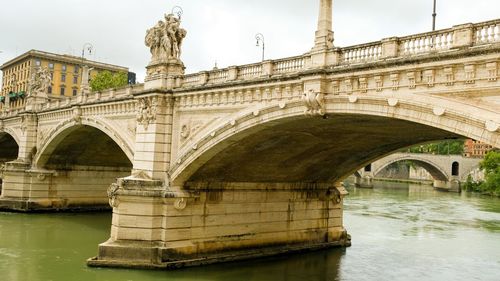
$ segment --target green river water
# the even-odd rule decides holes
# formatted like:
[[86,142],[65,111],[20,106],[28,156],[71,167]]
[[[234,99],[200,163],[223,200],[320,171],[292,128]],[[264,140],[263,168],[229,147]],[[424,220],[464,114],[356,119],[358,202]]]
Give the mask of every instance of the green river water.
[[249,261],[214,265],[173,271],[158,271],[88,268],[84,261],[97,253],[97,244],[106,240],[109,236],[111,214],[104,213],[88,214],[34,214],[0,213],[0,281],[17,281],[118,280],[122,281],[175,280],[187,281],[192,280],[270,280],[274,281],[289,280],[391,280],[483,280],[500,281],[500,199],[466,194],[440,193],[427,186],[401,184],[377,183],[374,189],[349,189],[350,194],[345,201],[344,223],[352,237],[352,247],[345,249],[331,249],[322,251]]

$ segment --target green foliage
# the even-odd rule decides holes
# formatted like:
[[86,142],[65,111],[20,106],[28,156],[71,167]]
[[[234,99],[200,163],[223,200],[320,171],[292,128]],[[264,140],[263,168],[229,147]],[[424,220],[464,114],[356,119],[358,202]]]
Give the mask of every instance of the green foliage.
[[463,154],[464,144],[464,140],[449,140],[445,141],[415,146],[410,148],[408,152],[415,153],[427,153],[439,155],[449,155],[447,154],[455,155],[459,155]]
[[112,73],[106,70],[101,72],[100,72],[95,76],[91,79],[90,84],[92,91],[100,91],[112,88],[116,88],[121,87],[127,85],[128,81],[127,73],[124,72]]
[[484,171],[485,175],[485,182],[474,182],[469,174],[468,178],[463,187],[466,191],[477,192],[498,196],[500,196],[500,152],[496,151],[489,151],[483,160],[480,164],[480,168]]
[[480,189],[484,192],[490,193],[497,196],[500,196],[500,152],[495,151],[491,151],[487,153],[484,159],[480,164],[481,168],[485,171],[485,181],[481,184]]

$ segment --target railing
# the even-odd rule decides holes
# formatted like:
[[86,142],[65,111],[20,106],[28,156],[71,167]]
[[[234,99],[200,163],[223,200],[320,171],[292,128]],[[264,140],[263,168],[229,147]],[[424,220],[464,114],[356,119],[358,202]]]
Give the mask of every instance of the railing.
[[434,51],[446,50],[452,48],[453,44],[453,29],[447,29],[438,31],[414,35],[403,37],[399,39],[399,51],[400,55],[405,56],[426,53]]
[[262,72],[262,64],[253,64],[249,65],[241,66],[239,69],[238,78],[242,79],[246,79],[253,78],[261,76]]
[[201,76],[198,74],[190,74],[185,76],[184,75],[183,86],[188,87],[192,86],[199,85],[201,81]]
[[304,57],[291,57],[293,58],[288,58],[280,60],[274,61],[273,66],[273,74],[278,74],[294,72],[298,71],[304,68]]
[[499,42],[500,40],[500,20],[495,20],[491,21],[477,24],[474,25],[475,30],[474,35],[475,35],[475,39],[474,43],[479,45],[482,44],[495,42]]
[[221,70],[217,70],[209,72],[208,83],[218,83],[225,82],[227,79],[229,75],[229,70],[227,69],[223,69]]
[[[380,61],[389,58],[408,57],[448,50],[458,47],[487,44],[495,42],[500,42],[500,19],[491,21],[469,25],[458,26],[451,28],[396,38],[396,37],[380,41],[335,49],[338,55],[337,63],[330,67],[344,66],[353,64],[357,64]],[[183,80],[182,87],[189,87],[200,86],[208,84],[221,84],[229,81],[242,80],[249,80],[262,77],[295,73],[307,68],[308,55],[304,55],[276,60],[265,61],[261,63],[258,63],[186,75]],[[472,33],[474,38],[472,42],[464,42],[463,34],[458,36],[460,42],[454,42],[456,32],[464,31]],[[472,30],[466,31],[471,28]]]
[[379,40],[379,42],[375,42],[366,44],[353,46],[344,48],[342,48],[342,62],[353,63],[364,62],[375,61],[380,59],[382,55],[382,44]]

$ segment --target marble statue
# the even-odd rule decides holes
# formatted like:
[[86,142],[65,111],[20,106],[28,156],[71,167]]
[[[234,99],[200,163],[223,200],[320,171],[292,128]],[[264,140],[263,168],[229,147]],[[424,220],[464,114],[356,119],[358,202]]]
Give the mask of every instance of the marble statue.
[[164,22],[160,20],[155,26],[147,30],[145,40],[145,45],[151,49],[152,61],[164,59],[180,59],[182,42],[188,32],[180,26],[180,20],[172,14],[166,14]]
[[52,81],[51,75],[50,71],[46,68],[37,68],[32,75],[31,84],[30,84],[28,96],[32,96],[47,97],[48,93],[48,87],[51,85]]

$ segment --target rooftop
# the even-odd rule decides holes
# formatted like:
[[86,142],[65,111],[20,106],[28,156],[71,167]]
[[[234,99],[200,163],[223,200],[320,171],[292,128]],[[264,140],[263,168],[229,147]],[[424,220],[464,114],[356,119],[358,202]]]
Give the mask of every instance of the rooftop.
[[3,70],[8,67],[15,64],[20,61],[30,58],[41,58],[65,63],[76,64],[84,64],[95,67],[105,69],[117,71],[123,71],[127,72],[129,68],[110,64],[94,61],[88,60],[84,58],[65,54],[64,55],[41,51],[33,49],[12,59],[0,66],[0,70]]

